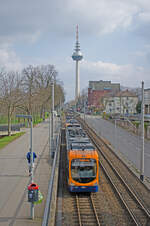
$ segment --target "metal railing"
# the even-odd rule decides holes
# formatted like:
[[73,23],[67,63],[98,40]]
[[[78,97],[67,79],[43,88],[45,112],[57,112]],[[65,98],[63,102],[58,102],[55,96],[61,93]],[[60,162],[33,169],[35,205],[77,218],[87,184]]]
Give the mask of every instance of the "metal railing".
[[[20,128],[25,127],[25,123],[22,123],[18,124],[12,124],[11,127],[11,131],[20,131]],[[8,131],[8,125],[0,125],[0,131]]]
[[53,162],[51,174],[50,179],[48,190],[46,203],[44,213],[43,219],[42,226],[47,226],[50,218],[49,218],[51,211],[52,199],[53,187],[55,176],[55,171],[57,162],[57,158],[60,147],[61,129],[57,138],[56,145],[56,149]]

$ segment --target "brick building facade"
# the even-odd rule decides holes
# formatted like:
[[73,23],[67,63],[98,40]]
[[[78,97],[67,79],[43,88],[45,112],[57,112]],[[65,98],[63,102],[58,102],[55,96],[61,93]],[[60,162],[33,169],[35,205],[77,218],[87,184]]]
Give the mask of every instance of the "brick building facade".
[[111,81],[105,81],[99,80],[101,81],[89,81],[88,96],[88,106],[91,107],[98,107],[98,108],[102,107],[103,103],[102,102],[103,97],[107,94],[109,93],[114,94],[120,91],[120,84],[118,83],[111,83]]

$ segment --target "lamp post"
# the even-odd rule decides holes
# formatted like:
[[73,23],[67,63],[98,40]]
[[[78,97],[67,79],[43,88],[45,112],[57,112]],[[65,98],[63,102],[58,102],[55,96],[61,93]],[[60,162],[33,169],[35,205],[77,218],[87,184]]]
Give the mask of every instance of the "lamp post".
[[49,155],[50,157],[51,149],[51,137],[50,139],[51,135],[51,130],[50,119],[51,121],[50,115],[50,111],[49,113]]
[[141,133],[142,143],[141,158],[141,163],[140,174],[140,178],[143,182],[144,180],[144,83],[142,80],[142,98],[141,113]]
[[85,98],[84,100],[84,122],[85,120]]
[[84,97],[84,120],[85,122],[86,110],[86,106],[87,108],[86,103],[86,94]]
[[[29,147],[31,159],[30,164],[31,170],[30,183],[33,183],[33,177],[34,179],[33,172],[33,155],[32,140],[32,131],[33,127],[32,120],[32,116],[30,115],[16,115],[16,117],[20,118],[24,118],[24,119],[26,118],[30,120],[30,149]],[[31,202],[31,219],[34,219],[34,204],[35,203]]]
[[115,140],[114,138],[115,142],[115,148],[118,152],[119,147],[118,149],[117,140],[117,119],[115,119],[115,134],[114,132]]
[[51,93],[52,97],[52,101],[51,116],[51,157],[54,158],[54,77],[53,75],[52,82],[52,95]]

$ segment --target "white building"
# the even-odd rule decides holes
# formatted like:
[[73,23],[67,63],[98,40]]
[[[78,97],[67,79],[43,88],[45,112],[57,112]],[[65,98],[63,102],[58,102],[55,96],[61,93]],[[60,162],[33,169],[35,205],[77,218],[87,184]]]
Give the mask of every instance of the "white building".
[[145,110],[145,114],[150,114],[150,88],[148,89],[144,89],[144,98]]
[[103,98],[103,105],[106,113],[111,114],[119,114],[123,115],[128,114],[135,114],[136,112],[136,108],[138,101],[138,97],[132,92],[127,90],[118,93],[114,96],[108,96],[108,95]]

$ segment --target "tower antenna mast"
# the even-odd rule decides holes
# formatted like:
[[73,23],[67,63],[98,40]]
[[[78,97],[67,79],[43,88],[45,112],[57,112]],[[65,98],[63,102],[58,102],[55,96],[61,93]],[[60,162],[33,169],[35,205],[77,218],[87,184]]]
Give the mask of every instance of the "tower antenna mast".
[[80,62],[83,58],[83,56],[80,50],[79,36],[78,25],[76,27],[76,42],[75,47],[74,51],[75,50],[72,56],[72,58],[75,62],[76,60],[76,81],[75,92],[75,96],[76,104],[80,95],[80,89],[79,74],[79,60]]

